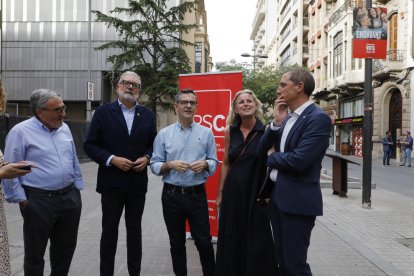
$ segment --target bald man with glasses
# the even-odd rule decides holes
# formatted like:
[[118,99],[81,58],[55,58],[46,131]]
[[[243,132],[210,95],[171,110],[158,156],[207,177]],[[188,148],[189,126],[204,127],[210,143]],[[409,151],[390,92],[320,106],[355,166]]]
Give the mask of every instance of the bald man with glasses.
[[118,228],[122,213],[125,209],[125,220],[127,235],[127,262],[129,275],[140,275],[141,268],[142,248],[141,223],[148,183],[147,166],[152,155],[154,139],[156,135],[156,127],[153,112],[147,108],[137,103],[141,90],[141,79],[135,72],[127,71],[122,74],[116,86],[118,99],[114,102],[103,105],[97,108],[92,119],[87,138],[84,144],[84,150],[90,158],[99,164],[96,191],[101,194],[102,216],[102,232],[100,244],[100,275],[114,275],[114,264],[118,238]]

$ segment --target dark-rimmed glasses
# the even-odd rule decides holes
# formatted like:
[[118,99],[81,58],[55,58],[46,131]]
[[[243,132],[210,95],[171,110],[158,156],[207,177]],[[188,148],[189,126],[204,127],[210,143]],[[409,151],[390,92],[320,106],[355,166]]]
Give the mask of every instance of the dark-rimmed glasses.
[[197,101],[181,100],[179,100],[178,103],[183,106],[187,106],[189,104],[193,107],[197,105]]
[[141,85],[141,84],[128,81],[124,80],[122,80],[121,82],[120,80],[120,85],[121,83],[124,87],[129,88],[131,85],[132,87],[132,88],[136,89],[140,89]]

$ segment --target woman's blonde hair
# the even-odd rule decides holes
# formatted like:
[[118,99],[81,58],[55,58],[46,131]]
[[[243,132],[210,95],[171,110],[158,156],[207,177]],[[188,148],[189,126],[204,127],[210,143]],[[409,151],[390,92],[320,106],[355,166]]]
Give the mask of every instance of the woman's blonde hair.
[[262,104],[253,91],[247,89],[243,89],[245,90],[238,91],[235,96],[231,104],[231,105],[228,116],[227,115],[226,126],[228,127],[237,123],[240,122],[240,115],[236,113],[234,111],[238,97],[242,94],[245,93],[251,95],[255,103],[257,108],[255,114],[256,119],[260,120],[263,124],[265,121],[262,109]]
[[0,82],[0,113],[4,113],[6,108],[6,94],[1,81]]

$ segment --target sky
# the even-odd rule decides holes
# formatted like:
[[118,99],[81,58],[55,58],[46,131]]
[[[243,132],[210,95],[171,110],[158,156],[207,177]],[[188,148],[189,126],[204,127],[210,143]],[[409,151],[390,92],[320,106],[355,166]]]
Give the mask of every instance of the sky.
[[252,54],[252,42],[250,39],[254,17],[256,12],[256,6],[257,0],[204,0],[207,14],[207,29],[209,37],[211,54],[214,64],[218,62],[229,61],[233,59],[239,62],[251,62],[248,57],[241,57],[242,52]]

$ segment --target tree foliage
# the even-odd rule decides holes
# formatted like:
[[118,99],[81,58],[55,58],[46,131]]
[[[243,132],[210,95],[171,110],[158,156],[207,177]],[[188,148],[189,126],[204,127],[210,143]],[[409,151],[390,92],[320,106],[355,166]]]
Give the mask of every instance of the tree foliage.
[[270,119],[272,110],[274,106],[274,102],[276,98],[276,91],[279,86],[280,80],[283,74],[290,70],[300,67],[298,65],[283,67],[276,69],[273,67],[265,67],[255,70],[247,69],[244,64],[238,63],[233,60],[229,62],[221,62],[216,64],[216,69],[223,72],[226,71],[242,71],[243,75],[243,85],[244,89],[248,89],[253,91],[261,102],[262,102],[266,120]]
[[[148,96],[148,105],[155,113],[157,104],[165,109],[172,108],[173,99],[178,90],[178,75],[191,72],[190,62],[182,46],[190,46],[194,44],[180,38],[182,33],[187,32],[196,27],[196,24],[182,24],[185,14],[194,11],[197,7],[197,1],[183,1],[177,6],[168,8],[165,0],[128,0],[128,7],[117,7],[108,15],[98,11],[92,11],[97,16],[96,21],[105,23],[106,27],[114,27],[121,39],[107,42],[95,49],[101,50],[108,49],[117,53],[107,57],[107,61],[112,64],[112,68],[115,76],[119,76],[121,72],[128,70],[138,73],[141,77],[143,86],[142,93]],[[122,16],[128,20],[121,20]]]

